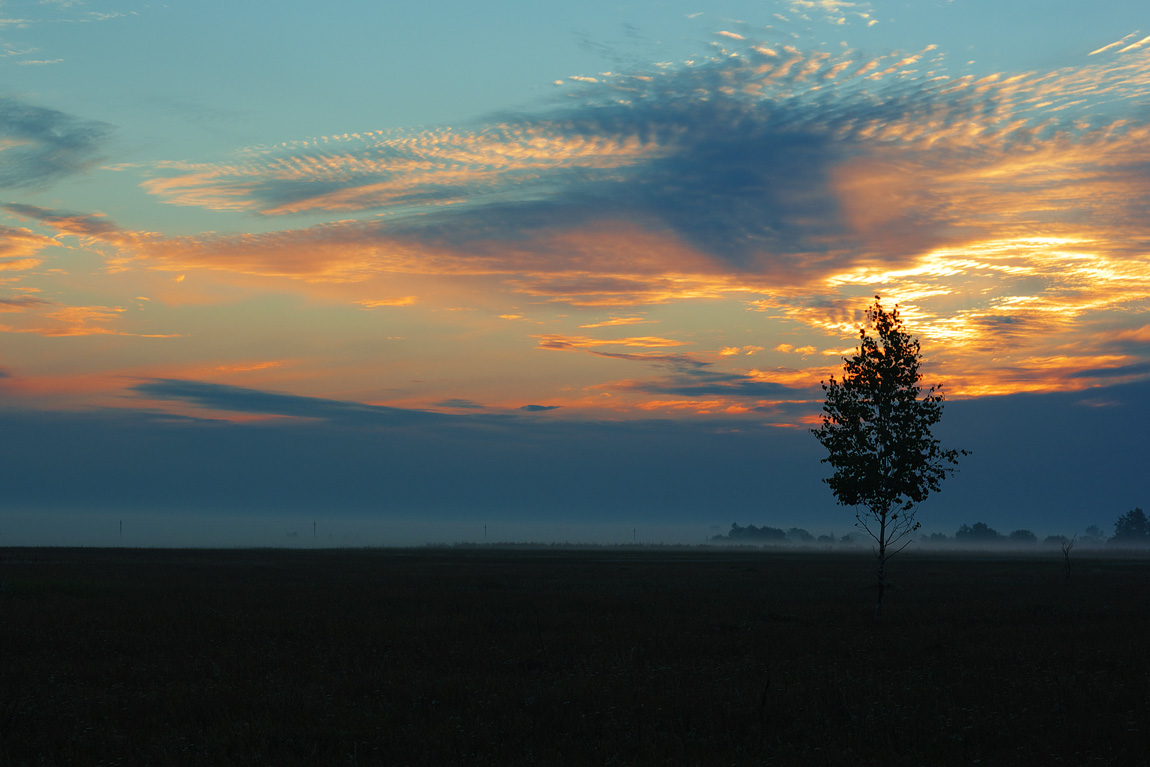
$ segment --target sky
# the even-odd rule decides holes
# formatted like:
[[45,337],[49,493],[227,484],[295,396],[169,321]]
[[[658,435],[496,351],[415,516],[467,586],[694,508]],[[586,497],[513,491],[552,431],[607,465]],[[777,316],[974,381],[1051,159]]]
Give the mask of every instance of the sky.
[[0,1],[0,394],[0,545],[411,545],[479,540],[697,543],[738,523],[848,534],[855,510],[836,505],[811,427],[821,422],[822,382],[839,371],[877,294],[922,342],[924,385],[941,384],[948,403],[935,435],[972,453],[918,512],[924,531],[953,533],[962,523],[1070,535],[1145,505],[1150,352],[1150,16],[1143,3],[1000,0],[500,3],[120,2],[112,0]]

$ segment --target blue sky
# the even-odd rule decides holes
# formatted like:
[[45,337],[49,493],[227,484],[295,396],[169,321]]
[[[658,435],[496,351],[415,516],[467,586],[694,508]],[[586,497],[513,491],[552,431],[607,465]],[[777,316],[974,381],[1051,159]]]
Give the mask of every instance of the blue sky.
[[0,411],[9,477],[4,543],[108,542],[109,520],[132,517],[137,543],[281,543],[286,532],[325,519],[335,542],[392,543],[474,539],[484,523],[512,538],[698,540],[736,522],[847,533],[854,514],[833,504],[815,438],[823,381],[850,351],[872,295],[897,304],[924,348],[926,383],[943,382],[950,402],[939,434],[974,453],[921,512],[925,529],[949,532],[969,521],[1069,535],[1143,504],[1136,437],[1146,432],[1145,388],[1150,377],[1150,238],[1145,154],[1150,147],[1150,25],[1139,3],[923,2],[789,1],[772,3],[419,4],[3,2],[0,11]]

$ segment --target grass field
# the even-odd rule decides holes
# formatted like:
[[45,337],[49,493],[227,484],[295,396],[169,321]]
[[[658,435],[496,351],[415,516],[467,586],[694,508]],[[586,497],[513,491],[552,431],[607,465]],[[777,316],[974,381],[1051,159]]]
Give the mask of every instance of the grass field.
[[1079,557],[1067,582],[1059,553],[1041,556],[902,555],[893,560],[884,622],[873,624],[873,559],[863,555],[779,551],[684,549],[517,550],[478,547],[416,550],[285,550],[7,549],[0,553],[0,759],[3,764],[388,764],[661,764],[1146,764],[1150,747],[1150,560]]

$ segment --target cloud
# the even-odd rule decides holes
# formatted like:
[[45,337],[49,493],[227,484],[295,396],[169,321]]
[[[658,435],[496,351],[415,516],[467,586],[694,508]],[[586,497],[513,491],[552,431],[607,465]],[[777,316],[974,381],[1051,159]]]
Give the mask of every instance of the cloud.
[[598,356],[648,364],[666,371],[663,376],[653,379],[617,381],[597,387],[616,391],[654,395],[669,395],[692,398],[707,397],[809,400],[813,390],[809,388],[798,388],[776,381],[773,374],[755,370],[748,373],[716,370],[713,363],[687,355],[615,353],[586,349],[590,353]]
[[25,271],[33,269],[42,263],[41,259],[33,258],[25,258],[21,259],[0,259],[0,271]]
[[404,307],[414,305],[418,300],[416,296],[405,296],[403,297],[380,299],[366,299],[355,302],[369,309],[383,307]]
[[870,2],[851,2],[847,0],[786,0],[791,10],[802,18],[809,19],[810,12],[820,12],[825,20],[834,24],[843,24],[847,22],[848,17],[856,17],[862,20],[868,20],[868,26],[878,22],[870,18],[873,11]]
[[120,307],[65,305],[56,302],[24,297],[0,301],[0,310],[18,311],[25,315],[17,325],[0,324],[0,332],[24,333],[48,337],[66,337],[104,335],[129,336],[155,338],[176,338],[179,334],[140,334],[117,329],[110,326],[118,321],[126,310]]
[[[564,86],[562,105],[473,127],[345,134],[246,150],[223,162],[151,165],[148,189],[173,204],[244,211],[265,216],[330,215],[341,220],[257,234],[163,235],[120,229],[105,217],[17,205],[7,208],[108,253],[109,268],[212,272],[219,280],[256,278],[332,295],[364,307],[397,305],[418,294],[420,306],[434,311],[436,288],[470,282],[547,303],[609,308],[623,317],[630,307],[691,300],[740,299],[820,337],[796,345],[806,354],[853,337],[869,294],[900,302],[912,330],[922,335],[957,393],[1015,390],[1027,370],[1040,387],[1084,386],[1066,373],[1140,360],[1102,360],[1101,340],[1088,338],[1092,316],[1140,311],[1150,297],[1150,122],[1138,106],[1150,92],[1150,53],[1135,37],[1063,70],[971,76],[951,74],[932,45],[915,52],[869,56],[797,48],[789,40],[741,40],[723,36],[711,56],[693,63],[603,75],[598,82]],[[844,3],[810,3],[808,12],[870,12]],[[556,335],[546,348],[585,348],[585,337]]]
[[0,298],[0,312],[15,312],[27,310],[25,309],[54,305],[52,302],[32,296],[23,296],[16,298]]
[[[178,335],[169,333],[136,333],[116,327],[130,311],[121,306],[87,305],[72,305],[62,301],[40,298],[41,287],[16,286],[37,276],[36,272],[26,273],[41,265],[43,258],[4,258],[0,255],[0,274],[11,272],[14,276],[0,279],[0,285],[7,284],[23,294],[9,297],[0,296],[0,313],[12,315],[9,319],[12,324],[0,324],[0,333],[24,333],[49,337],[111,335],[156,338],[172,338]],[[27,230],[0,226],[0,253],[37,253],[39,249],[49,244],[58,244],[54,240],[35,235]],[[77,219],[89,218],[98,222],[98,217],[51,216],[59,226],[71,228]],[[10,205],[4,207],[23,210],[29,206]],[[42,209],[30,208],[39,213]]]
[[273,361],[264,361],[227,364],[217,365],[215,369],[222,372],[250,372],[254,371],[280,367],[285,363],[279,360]]
[[10,270],[14,271],[32,268],[40,263],[39,259],[30,257],[37,255],[43,248],[55,243],[51,239],[37,234],[26,228],[5,226],[0,225],[0,271]]
[[1100,379],[1113,379],[1117,378],[1130,379],[1144,379],[1150,375],[1150,362],[1139,362],[1139,363],[1109,367],[1088,369],[1076,371],[1069,374],[1071,378]]
[[1150,325],[1142,325],[1141,327],[1118,330],[1110,334],[1110,343],[1127,353],[1134,352],[1145,352],[1150,351]]
[[558,409],[562,406],[550,406],[530,404],[529,405],[521,406],[519,410],[527,412],[544,412]]
[[610,319],[600,322],[580,325],[580,329],[591,329],[595,328],[636,324],[652,323],[656,320],[650,320],[640,317],[611,317]]
[[[117,269],[143,267],[178,272],[200,269],[220,273],[288,279],[310,283],[349,284],[395,275],[438,276],[460,279],[499,276],[511,290],[554,301],[607,306],[662,302],[683,297],[712,297],[749,291],[744,279],[721,274],[698,254],[660,233],[653,233],[622,221],[587,225],[577,230],[539,232],[539,237],[502,233],[513,240],[505,241],[468,228],[462,220],[443,227],[439,235],[421,238],[389,221],[344,221],[297,230],[283,230],[257,235],[206,235],[171,237],[122,229],[106,217],[16,204],[5,206],[13,213],[42,222],[89,245],[107,244],[116,251],[109,261]],[[377,294],[355,300],[365,306],[406,305],[410,297],[379,299]],[[625,259],[615,255],[621,247],[628,253]],[[475,217],[476,226],[487,226]]]
[[[633,346],[659,346],[664,339],[629,338],[613,341],[553,335],[535,336],[539,341],[539,348],[568,351],[580,351],[603,358],[643,363],[666,371],[663,376],[653,379],[617,381],[593,387],[634,394],[665,395],[693,398],[700,397],[716,397],[775,399],[809,399],[812,389],[798,388],[773,380],[778,376],[757,370],[746,373],[714,370],[714,363],[686,354],[612,352],[602,351],[594,347],[615,344]],[[746,347],[753,350],[761,350],[761,347]],[[665,402],[657,407],[667,407]]]
[[98,151],[111,132],[111,126],[100,122],[81,119],[58,111],[33,105],[12,96],[0,96],[0,188],[40,188],[66,177],[87,170],[100,160]]
[[236,162],[220,164],[163,163],[154,167],[160,175],[146,182],[145,188],[171,202],[220,210],[250,210],[275,215],[317,210],[348,211],[382,208],[432,207],[475,199],[490,200],[521,188],[536,189],[541,173],[550,185],[563,180],[610,175],[661,150],[637,137],[601,136],[568,124],[543,122],[492,125],[476,131],[368,132],[325,137],[264,149],[252,149]]
[[586,350],[588,354],[605,358],[649,363],[659,365],[670,365],[676,367],[704,367],[710,364],[686,354],[633,353],[608,352],[593,350]]
[[616,384],[613,388],[650,394],[671,395],[690,397],[711,397],[715,396],[766,399],[790,398],[809,395],[809,390],[804,392],[785,385],[739,373],[724,373],[710,370],[694,371],[682,371],[671,377],[650,381],[632,381]]
[[40,221],[56,229],[60,234],[71,235],[84,238],[98,239],[102,237],[114,236],[120,233],[120,228],[102,214],[97,213],[85,214],[60,211],[27,204],[9,203],[1,206],[6,210],[19,216]]
[[400,427],[438,422],[448,417],[438,413],[279,393],[215,383],[173,379],[152,379],[130,386],[133,392],[148,399],[181,401],[209,410],[258,415],[316,419],[352,425]]
[[[812,289],[822,280],[862,270],[909,271],[950,239],[971,240],[1053,223],[1060,234],[1083,219],[1102,226],[1128,225],[1148,198],[1140,161],[1150,143],[1144,128],[1080,127],[1069,113],[1062,129],[1049,124],[1050,109],[1135,96],[1150,67],[1132,52],[1116,63],[1038,75],[951,79],[911,74],[929,52],[864,61],[790,49],[782,63],[748,43],[721,59],[648,77],[621,75],[577,93],[577,104],[559,114],[467,130],[424,131],[418,134],[347,134],[252,151],[231,164],[174,168],[157,185],[224,196],[229,206],[267,213],[301,211],[390,209],[394,216],[375,222],[346,222],[246,237],[117,238],[121,247],[132,247],[159,266],[224,269],[313,280],[352,281],[383,273],[502,274],[519,293],[578,304],[622,306],[785,287]],[[449,185],[454,203],[447,207],[415,202],[407,193],[436,197]],[[407,190],[399,203],[379,189],[383,182]],[[169,201],[214,206],[208,202],[170,193]],[[836,79],[829,91],[811,83],[834,72]],[[98,221],[60,221],[80,232]]]
[[433,403],[437,407],[442,407],[454,409],[459,409],[480,410],[485,409],[486,406],[468,399],[457,398],[453,398]]
[[[496,249],[525,241],[533,251],[560,233],[623,219],[657,235],[672,237],[703,258],[718,260],[713,270],[801,283],[860,262],[905,263],[963,230],[966,237],[1047,209],[1053,200],[1036,201],[1033,191],[1066,198],[1066,172],[1105,153],[1126,167],[1131,182],[1143,177],[1138,160],[1148,143],[1136,128],[1114,136],[1107,123],[1082,127],[1078,116],[1109,102],[1139,97],[1150,66],[1135,51],[1095,66],[1013,76],[952,78],[921,66],[941,66],[931,45],[917,53],[864,59],[780,46],[782,54],[756,41],[724,40],[734,46],[701,65],[619,74],[575,89],[569,106],[557,112],[469,129],[347,134],[252,150],[229,163],[163,166],[147,188],[173,203],[278,214],[296,212],[388,210],[394,218],[371,233],[385,240],[405,242],[410,250]],[[827,11],[845,12],[851,3],[817,4]],[[1008,194],[1013,205],[997,205]]]
[[539,348],[558,350],[574,350],[587,349],[598,346],[621,346],[655,348],[681,346],[688,343],[679,341],[657,337],[633,337],[617,339],[597,339],[584,336],[565,336],[557,334],[547,334],[531,336],[537,339]]

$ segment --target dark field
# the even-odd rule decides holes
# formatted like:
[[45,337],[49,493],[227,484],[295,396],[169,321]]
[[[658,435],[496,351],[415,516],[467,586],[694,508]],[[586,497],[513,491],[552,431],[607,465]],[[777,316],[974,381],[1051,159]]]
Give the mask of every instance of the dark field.
[[684,549],[546,551],[457,548],[440,550],[4,550],[0,564],[0,753],[1,764],[563,764],[1146,764],[1150,748],[1150,561],[1079,557],[1067,582],[1059,553],[1023,558],[909,555],[893,560],[884,623],[872,623],[872,559],[863,555]]

